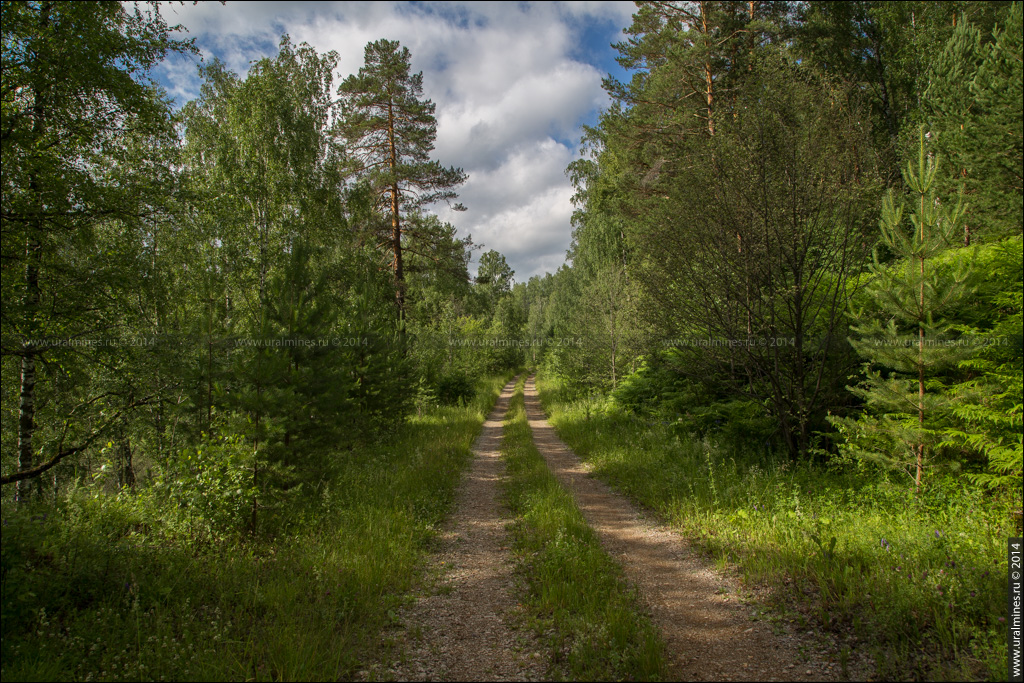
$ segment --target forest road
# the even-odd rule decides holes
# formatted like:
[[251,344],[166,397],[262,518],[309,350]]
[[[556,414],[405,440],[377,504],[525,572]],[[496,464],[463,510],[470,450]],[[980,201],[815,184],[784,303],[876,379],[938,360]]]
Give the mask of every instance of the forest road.
[[401,662],[387,671],[375,671],[377,679],[452,681],[519,681],[542,680],[548,668],[547,657],[528,629],[516,630],[509,626],[509,616],[517,609],[509,535],[505,527],[512,515],[502,501],[500,482],[506,470],[500,452],[504,419],[517,380],[507,383],[473,446],[474,460],[459,490],[453,514],[440,534],[441,549],[432,556],[429,573],[438,577],[437,583],[403,614],[407,648]]
[[526,412],[535,443],[557,479],[574,497],[587,522],[597,533],[605,550],[623,566],[627,578],[638,590],[666,642],[672,675],[677,680],[721,681],[726,680],[839,680],[838,668],[816,660],[812,653],[817,649],[806,636],[789,633],[776,634],[768,623],[753,621],[750,608],[737,602],[737,582],[717,571],[675,533],[645,521],[627,499],[589,475],[579,458],[559,439],[543,412],[532,376],[525,383]]

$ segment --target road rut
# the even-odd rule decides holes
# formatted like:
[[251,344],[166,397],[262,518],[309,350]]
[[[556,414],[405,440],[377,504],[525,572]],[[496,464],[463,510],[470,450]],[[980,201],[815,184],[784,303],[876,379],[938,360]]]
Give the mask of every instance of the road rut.
[[810,645],[794,634],[776,635],[768,624],[752,621],[751,609],[737,602],[735,589],[677,534],[647,522],[625,498],[589,475],[578,457],[561,441],[545,417],[532,376],[525,384],[526,411],[536,446],[561,484],[572,493],[588,524],[596,531],[607,552],[622,563],[627,578],[637,586],[667,644],[673,677],[679,680],[828,680],[838,678],[834,669],[824,662],[806,661],[802,652],[812,652]]
[[513,629],[508,622],[517,606],[507,525],[511,515],[502,501],[499,483],[505,472],[505,465],[500,455],[504,419],[515,384],[514,380],[506,385],[473,446],[474,460],[460,488],[455,510],[441,534],[441,550],[433,556],[431,573],[439,577],[438,584],[405,612],[404,619],[409,648],[399,665],[387,672],[375,672],[376,676],[401,680],[484,681],[542,680],[549,663],[529,631]]

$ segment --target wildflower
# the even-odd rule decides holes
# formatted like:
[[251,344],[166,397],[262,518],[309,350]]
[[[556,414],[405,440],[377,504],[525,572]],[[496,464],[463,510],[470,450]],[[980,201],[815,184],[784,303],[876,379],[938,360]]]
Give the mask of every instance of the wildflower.
[[935,530],[934,534],[935,534],[936,539],[941,538],[941,534],[939,530]]

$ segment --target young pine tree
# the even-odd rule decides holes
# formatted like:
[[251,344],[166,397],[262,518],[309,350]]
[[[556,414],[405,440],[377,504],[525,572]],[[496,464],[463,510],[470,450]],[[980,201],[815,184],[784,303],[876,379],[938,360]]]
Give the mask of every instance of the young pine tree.
[[959,345],[954,322],[943,317],[970,293],[965,283],[970,270],[964,259],[958,259],[954,267],[937,267],[934,262],[962,232],[963,204],[958,200],[952,208],[943,204],[936,192],[939,161],[927,154],[922,129],[917,163],[909,162],[903,178],[911,191],[912,214],[906,216],[906,201],[896,201],[891,192],[884,201],[880,223],[882,243],[895,257],[892,263],[882,264],[876,251],[865,293],[868,304],[854,316],[852,347],[865,359],[866,380],[850,390],[864,401],[866,411],[857,419],[835,419],[834,424],[848,437],[844,449],[850,455],[908,473],[919,491],[925,470],[934,465],[936,445],[943,439],[941,420],[948,414],[948,399],[940,373],[953,367],[967,355],[967,348]]

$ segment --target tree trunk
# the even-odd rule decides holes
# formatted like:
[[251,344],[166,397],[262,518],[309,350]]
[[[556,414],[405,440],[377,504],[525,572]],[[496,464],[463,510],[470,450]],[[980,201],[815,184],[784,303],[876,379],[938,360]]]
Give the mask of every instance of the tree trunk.
[[[35,215],[29,226],[29,235],[26,240],[25,292],[23,301],[27,319],[25,331],[28,338],[23,343],[21,360],[18,447],[19,471],[31,470],[34,465],[35,400],[37,376],[36,357],[39,351],[34,338],[38,332],[38,314],[41,298],[40,276],[42,251],[40,239],[44,233],[43,216],[44,209],[43,192],[36,169],[32,168],[29,174],[29,188],[35,200]],[[38,142],[43,136],[47,113],[43,86],[34,81],[31,87],[32,94],[33,138]],[[40,14],[39,21],[41,32],[48,28],[51,3],[43,2],[39,9]],[[29,495],[29,484],[27,480],[17,482],[16,500],[25,500]]]
[[[707,119],[709,135],[714,137],[715,131],[713,115],[713,76],[710,63],[706,59],[704,63],[705,89],[705,96],[707,111]],[[704,2],[700,3],[702,27],[705,45],[709,43],[709,29],[707,21],[706,7]]]
[[404,288],[403,254],[402,255],[399,190],[397,175],[398,158],[395,137],[394,116],[393,103],[388,103],[388,112],[389,164],[392,175],[392,180],[390,188],[390,206],[392,222],[392,248],[394,257],[393,262],[396,296],[400,326],[404,327],[404,313],[405,309]]
[[[917,467],[915,485],[917,492],[921,488],[925,446],[923,437],[924,423],[924,395],[925,391],[924,374],[924,353],[925,331],[924,327],[925,317],[925,259],[923,254],[920,258],[919,318],[919,357],[918,361],[919,427],[921,434],[917,449]],[[922,193],[921,202],[921,208],[920,241],[923,246],[925,239],[924,226],[925,206],[925,198]]]
[[118,476],[120,488],[127,488],[134,489],[136,482],[133,464],[133,456],[129,439],[123,430],[118,439]]

